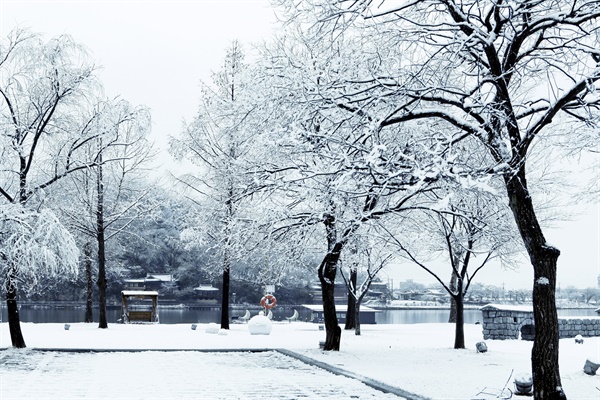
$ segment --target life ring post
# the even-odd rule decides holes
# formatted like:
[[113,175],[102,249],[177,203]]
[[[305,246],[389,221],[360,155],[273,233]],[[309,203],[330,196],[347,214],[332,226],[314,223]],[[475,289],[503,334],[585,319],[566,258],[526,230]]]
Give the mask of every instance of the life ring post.
[[277,302],[276,298],[272,294],[268,294],[264,296],[263,296],[260,302],[261,306],[265,309],[265,311],[270,309],[276,306]]

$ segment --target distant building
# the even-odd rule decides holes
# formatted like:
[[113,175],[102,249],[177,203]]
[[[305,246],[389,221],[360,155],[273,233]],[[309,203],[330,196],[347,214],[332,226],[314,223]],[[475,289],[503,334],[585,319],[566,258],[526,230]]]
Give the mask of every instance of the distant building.
[[[348,295],[347,289],[345,283],[335,283],[334,294],[334,300],[336,304],[343,304],[347,303]],[[322,291],[320,282],[318,282],[309,284],[309,293],[313,304],[322,304]]]
[[[389,292],[388,283],[375,281],[371,283],[370,288],[364,298],[364,301],[372,300],[385,301]],[[346,284],[335,282],[334,297],[336,304],[347,304],[348,300],[348,290]],[[309,293],[312,300],[312,304],[322,304],[322,294],[320,281],[309,284]]]
[[373,281],[371,284],[369,289],[365,297],[368,299],[372,299],[381,301],[385,301],[391,295],[389,285],[385,282],[377,281]]
[[124,282],[123,286],[123,290],[145,290],[145,281],[142,277],[142,279],[125,279]]
[[128,279],[124,280],[123,290],[135,290],[156,291],[162,294],[171,293],[177,289],[178,289],[178,282],[172,274],[147,274],[146,278]]
[[426,301],[445,302],[449,300],[449,296],[447,292],[442,290],[434,289],[424,289],[422,290],[398,290],[394,291],[394,297],[399,300],[422,301]]
[[219,289],[214,287],[210,284],[201,284],[192,290],[196,293],[199,301],[206,302],[217,303],[220,293]]
[[409,300],[413,301],[420,300],[423,295],[423,291],[413,290],[396,290],[392,293],[395,299],[408,301]]
[[145,282],[146,290],[155,290],[161,292],[171,292],[177,289],[178,283],[172,274],[149,274],[144,278]]

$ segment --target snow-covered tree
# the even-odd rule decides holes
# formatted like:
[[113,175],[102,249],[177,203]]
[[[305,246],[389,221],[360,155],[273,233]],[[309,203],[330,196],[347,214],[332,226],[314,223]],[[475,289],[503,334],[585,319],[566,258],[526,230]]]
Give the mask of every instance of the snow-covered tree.
[[[498,261],[504,266],[510,265],[513,257],[518,254],[521,248],[516,240],[516,229],[509,215],[509,209],[505,204],[498,201],[497,193],[475,188],[450,191],[437,206],[415,212],[402,222],[399,230],[403,234],[394,234],[382,224],[383,230],[387,232],[390,246],[398,249],[400,254],[427,272],[438,281],[451,298],[455,327],[455,336],[454,349],[465,349],[464,330],[464,300],[479,271],[494,260]],[[431,265],[443,259],[450,265],[451,277],[449,285],[445,279],[446,269],[440,270]]]
[[394,109],[378,100],[361,104],[357,101],[345,101],[352,94],[361,95],[344,85],[353,81],[358,91],[363,77],[382,74],[390,65],[376,62],[377,45],[355,31],[345,36],[339,32],[340,45],[327,45],[298,35],[292,30],[264,51],[261,69],[265,74],[263,93],[268,93],[270,100],[270,129],[261,135],[263,141],[274,143],[269,147],[272,163],[261,166],[267,181],[282,192],[294,197],[289,206],[289,226],[307,226],[322,223],[325,255],[317,271],[322,289],[326,334],[325,350],[339,349],[340,328],[337,322],[333,289],[339,258],[347,243],[366,222],[430,200],[422,195],[434,189],[438,180],[453,179],[453,173],[448,167],[453,156],[453,149],[433,135],[429,129],[418,125],[385,127],[379,124],[380,113]]
[[247,172],[246,160],[255,130],[252,122],[253,102],[249,101],[253,95],[249,89],[248,69],[244,61],[244,53],[239,42],[234,41],[227,50],[223,66],[214,76],[212,85],[206,84],[202,85],[202,98],[197,115],[178,137],[172,139],[171,148],[176,158],[189,160],[198,166],[198,171],[176,178],[197,201],[196,218],[182,234],[189,243],[209,247],[222,276],[221,329],[229,329],[229,293],[231,270],[247,253],[246,244],[253,237],[247,230],[250,219],[245,205],[252,192],[252,178]]
[[[19,205],[25,209],[35,207],[42,201],[47,188],[72,172],[87,168],[95,162],[78,157],[81,147],[92,138],[82,133],[82,127],[76,125],[81,103],[85,103],[87,94],[97,87],[92,68],[83,49],[67,36],[61,36],[45,42],[35,35],[21,30],[17,30],[10,33],[0,44],[0,143],[2,158],[0,162],[0,195],[4,204]],[[9,324],[12,342],[15,347],[26,347],[21,331],[17,305],[16,284],[21,266],[13,263],[9,264],[7,294]]]
[[20,204],[6,203],[0,203],[0,273],[3,278],[6,295],[12,346],[21,348],[25,347],[19,321],[13,322],[16,314],[18,319],[18,310],[16,296],[18,288],[27,292],[34,291],[45,284],[44,280],[61,278],[68,279],[77,275],[77,270],[79,251],[72,236],[58,220],[54,214],[47,209],[33,210]]
[[[319,37],[331,37],[332,27],[351,26],[370,32],[372,42],[386,44],[386,50],[395,49],[395,67],[386,74],[372,75],[347,83],[347,95],[339,101],[359,109],[362,105],[383,102],[393,105],[393,111],[380,114],[375,123],[381,127],[419,121],[435,124],[443,120],[447,127],[444,141],[455,144],[470,139],[489,152],[492,161],[469,173],[476,174],[492,173],[499,177],[505,186],[511,210],[530,258],[534,272],[533,295],[536,335],[532,352],[532,366],[535,399],[564,399],[558,363],[559,336],[555,297],[557,260],[561,252],[546,241],[536,213],[527,178],[527,169],[537,167],[528,163],[528,156],[536,139],[550,132],[575,139],[578,129],[598,122],[599,97],[596,86],[600,76],[600,3],[594,0],[486,1],[477,0],[462,2],[448,0],[400,1],[344,0],[335,2],[319,1],[279,2],[297,17],[316,24]],[[389,54],[381,53],[383,63]]]
[[[356,335],[361,335],[360,312],[360,307],[365,296],[367,295],[372,284],[378,278],[378,274],[393,260],[393,252],[381,245],[386,241],[372,240],[377,238],[371,235],[363,235],[352,238],[355,246],[351,246],[345,253],[343,257],[343,266],[346,267],[340,269],[343,278],[348,290],[348,307],[346,315],[346,330],[354,329]],[[343,273],[346,268],[347,273]]]
[[82,170],[70,175],[70,180],[64,182],[63,189],[70,192],[69,202],[59,207],[70,227],[84,236],[85,240],[83,244],[88,286],[88,295],[86,321],[91,323],[91,266],[89,262],[94,241],[97,249],[99,301],[99,328],[106,328],[106,292],[107,288],[106,269],[106,242],[127,230],[132,221],[151,212],[152,206],[147,198],[150,189],[142,183],[146,175],[144,164],[151,161],[152,150],[147,138],[150,128],[150,113],[145,107],[134,107],[124,100],[104,100],[93,105],[90,118],[84,126],[90,135],[96,135],[97,139],[86,143],[87,156],[96,163],[95,168]]

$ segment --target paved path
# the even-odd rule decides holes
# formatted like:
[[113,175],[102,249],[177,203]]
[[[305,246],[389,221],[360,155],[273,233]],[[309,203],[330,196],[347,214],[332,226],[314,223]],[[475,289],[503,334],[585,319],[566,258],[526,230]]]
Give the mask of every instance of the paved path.
[[162,352],[158,351],[136,352],[123,352],[79,353],[9,349],[0,353],[0,400],[19,399],[62,399],[229,399],[403,399],[395,395],[374,389],[355,379],[336,375],[283,354],[274,351],[262,352]]

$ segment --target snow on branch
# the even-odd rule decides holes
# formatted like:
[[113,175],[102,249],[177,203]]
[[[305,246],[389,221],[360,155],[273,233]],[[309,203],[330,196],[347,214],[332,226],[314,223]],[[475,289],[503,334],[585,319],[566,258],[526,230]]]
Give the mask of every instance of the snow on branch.
[[551,123],[553,119],[559,111],[563,110],[567,107],[569,103],[575,100],[595,82],[600,80],[600,67],[599,65],[591,75],[580,80],[576,83],[558,99],[554,103],[549,106],[545,113],[538,118],[527,131],[522,142],[524,147],[528,147],[539,132],[544,128]]
[[29,291],[37,289],[44,279],[55,278],[71,278],[77,276],[79,251],[73,237],[59,221],[52,211],[45,209],[37,211],[13,204],[2,204],[0,208],[0,270],[7,280],[11,280],[15,286],[20,286]]

